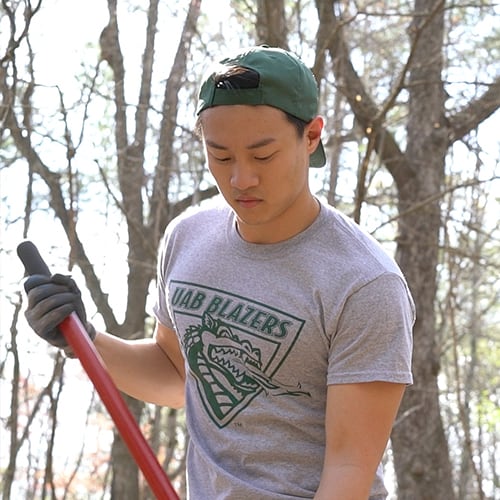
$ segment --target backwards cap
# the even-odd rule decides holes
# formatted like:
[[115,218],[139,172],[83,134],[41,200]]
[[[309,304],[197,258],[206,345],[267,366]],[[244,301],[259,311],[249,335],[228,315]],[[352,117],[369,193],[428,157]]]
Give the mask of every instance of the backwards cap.
[[[233,57],[223,59],[209,74],[205,79],[200,89],[197,114],[208,108],[220,105],[268,105],[279,109],[306,122],[310,121],[318,114],[318,89],[314,76],[307,66],[295,55],[282,49],[265,46],[259,46],[248,49]],[[249,88],[229,88],[218,85],[217,77],[236,67],[241,67],[253,71],[257,76],[256,82]],[[322,167],[326,162],[324,149],[320,140],[318,147],[310,156],[310,167]]]

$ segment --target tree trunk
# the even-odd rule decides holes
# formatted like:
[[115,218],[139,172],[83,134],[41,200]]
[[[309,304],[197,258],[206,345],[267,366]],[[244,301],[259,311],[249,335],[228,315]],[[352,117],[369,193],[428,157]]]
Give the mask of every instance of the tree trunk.
[[137,500],[139,488],[138,475],[138,468],[134,461],[130,459],[130,452],[119,434],[115,431],[111,452],[113,472],[111,486],[111,500]]
[[398,424],[393,430],[392,441],[400,500],[455,499],[447,441],[440,413],[438,380],[440,356],[436,343],[437,336],[434,307],[437,285],[436,273],[438,261],[439,231],[441,226],[440,193],[444,182],[445,156],[449,146],[444,107],[445,96],[441,79],[444,21],[444,2],[433,0],[417,0],[410,32],[413,37],[415,51],[409,79],[410,105],[407,129],[408,144],[405,156],[413,176],[403,185],[399,185],[399,204],[400,216],[397,258],[407,278],[416,302],[417,318],[414,330],[414,344],[413,363],[414,385],[407,390],[400,410]]
[[288,31],[286,22],[284,0],[257,0],[256,44],[267,44],[272,47],[279,47],[284,49],[288,49]]
[[[350,53],[343,32],[347,28],[338,5],[332,0],[316,0],[320,25],[318,31],[318,46],[327,49],[332,60],[337,88],[345,95],[358,122],[379,157],[393,177],[399,192],[399,210],[400,216],[397,258],[406,276],[415,299],[418,316],[414,332],[414,359],[413,368],[415,383],[406,393],[392,438],[392,445],[400,500],[426,500],[431,499],[450,500],[454,498],[452,476],[447,443],[440,412],[438,387],[439,357],[436,346],[436,332],[434,306],[436,294],[436,274],[441,220],[440,207],[440,192],[443,185],[446,154],[450,145],[447,124],[444,114],[444,93],[441,79],[444,23],[443,4],[441,0],[416,0],[414,20],[410,28],[411,48],[408,62],[397,79],[388,101],[381,106],[369,95],[350,58]],[[411,97],[407,126],[407,149],[403,153],[393,134],[384,126],[385,116],[395,98],[406,85]]]

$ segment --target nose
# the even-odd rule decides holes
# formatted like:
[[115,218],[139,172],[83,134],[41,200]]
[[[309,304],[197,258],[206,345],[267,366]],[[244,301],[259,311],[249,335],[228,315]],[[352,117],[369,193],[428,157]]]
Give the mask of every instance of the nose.
[[230,182],[232,188],[242,191],[252,188],[258,185],[259,181],[259,176],[255,169],[250,165],[243,162],[238,162],[233,165]]

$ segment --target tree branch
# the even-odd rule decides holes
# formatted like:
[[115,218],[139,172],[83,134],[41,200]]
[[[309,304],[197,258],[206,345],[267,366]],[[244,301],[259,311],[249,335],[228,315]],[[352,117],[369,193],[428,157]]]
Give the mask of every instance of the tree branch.
[[158,157],[150,202],[151,207],[149,215],[148,226],[150,232],[149,237],[155,242],[159,242],[170,216],[168,208],[168,195],[170,180],[172,173],[174,136],[179,102],[178,92],[182,85],[187,64],[187,60],[201,7],[201,0],[191,0],[179,42],[170,74],[165,84],[162,114],[163,114],[160,130],[160,138],[158,144]]
[[496,77],[498,78],[488,85],[488,89],[478,98],[469,102],[465,108],[448,117],[451,131],[449,139],[450,144],[462,138],[472,130],[476,129],[480,123],[495,113],[500,107],[500,77]]
[[107,328],[114,327],[117,323],[115,316],[109,304],[108,297],[102,290],[100,283],[93,266],[89,260],[78,234],[73,234],[71,229],[70,212],[66,206],[61,184],[61,175],[50,170],[44,163],[31,144],[29,136],[25,137],[16,119],[14,113],[10,112],[7,118],[6,124],[19,151],[27,161],[32,172],[37,174],[43,179],[49,190],[49,204],[62,225],[69,242],[71,242],[73,254],[86,280],[86,284],[92,295],[94,301],[107,322]]
[[[392,175],[398,186],[403,185],[412,174],[401,150],[394,137],[383,124],[387,109],[381,108],[377,105],[368,93],[361,79],[357,73],[351,61],[349,52],[342,29],[346,21],[339,19],[334,13],[334,0],[316,1],[320,26],[318,33],[318,39],[321,33],[330,33],[329,37],[323,40],[333,62],[333,68],[338,88],[345,96],[348,101],[357,121],[368,136],[374,134],[373,142],[375,150],[383,163]],[[394,100],[394,90],[389,99]]]

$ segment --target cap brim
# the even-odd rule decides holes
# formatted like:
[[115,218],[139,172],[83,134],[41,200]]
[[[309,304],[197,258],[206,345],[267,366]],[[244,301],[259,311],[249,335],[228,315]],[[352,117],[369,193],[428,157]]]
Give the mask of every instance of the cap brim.
[[317,148],[316,149],[310,156],[310,162],[309,166],[313,168],[317,168],[322,167],[326,164],[326,157],[323,145],[321,141],[320,141]]

